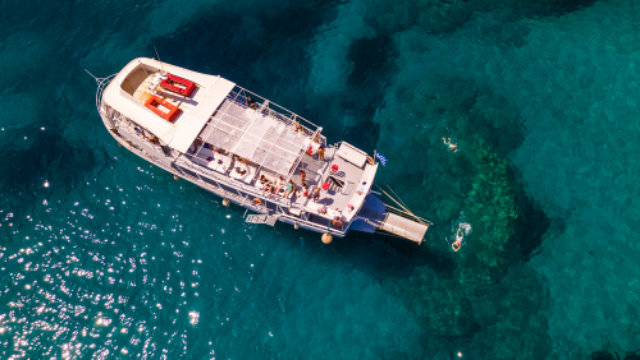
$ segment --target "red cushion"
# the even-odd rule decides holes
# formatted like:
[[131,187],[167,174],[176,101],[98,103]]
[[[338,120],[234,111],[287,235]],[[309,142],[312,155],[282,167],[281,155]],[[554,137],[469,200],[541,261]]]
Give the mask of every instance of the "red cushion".
[[331,170],[334,172],[338,171],[338,167],[339,169],[338,165],[334,165],[336,164],[332,165]]
[[325,183],[322,184],[322,189],[325,190],[325,191],[329,189],[330,185],[331,184]]
[[[183,95],[189,98],[195,89],[195,83],[191,81],[169,74],[167,74],[167,79],[163,80],[161,84],[160,84],[162,88]],[[180,84],[186,87],[185,88],[181,88],[174,85],[176,83]]]

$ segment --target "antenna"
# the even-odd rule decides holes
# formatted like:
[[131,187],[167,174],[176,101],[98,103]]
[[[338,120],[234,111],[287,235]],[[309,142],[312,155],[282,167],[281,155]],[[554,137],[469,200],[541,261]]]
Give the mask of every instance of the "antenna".
[[94,80],[98,81],[98,78],[96,77],[86,69],[84,69],[86,73],[87,72],[92,78],[93,76]]
[[166,72],[162,64],[162,62],[160,58],[156,48],[154,44],[154,49],[156,53],[158,60],[160,63],[160,65],[164,74],[162,75],[166,75]]

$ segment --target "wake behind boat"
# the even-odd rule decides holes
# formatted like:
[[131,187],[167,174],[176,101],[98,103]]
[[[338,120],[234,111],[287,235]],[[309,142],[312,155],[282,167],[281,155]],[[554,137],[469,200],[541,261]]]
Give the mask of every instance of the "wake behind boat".
[[332,236],[343,237],[351,230],[372,233],[379,229],[421,244],[430,223],[414,215],[398,202],[399,209],[384,204],[372,188],[379,165],[363,151],[345,142],[330,144],[322,134],[322,128],[291,112],[219,76],[206,75],[147,58],[138,58],[130,62],[118,73],[98,81],[96,104],[104,124],[119,144],[157,166],[223,198],[223,205],[232,202],[256,213],[247,217],[247,222],[274,225],[277,220],[320,233],[324,243],[331,242]]

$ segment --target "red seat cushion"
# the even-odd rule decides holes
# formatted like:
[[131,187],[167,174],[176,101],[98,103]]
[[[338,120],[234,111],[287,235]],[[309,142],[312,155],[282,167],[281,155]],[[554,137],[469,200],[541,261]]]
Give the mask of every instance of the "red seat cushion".
[[[195,89],[195,83],[191,81],[169,74],[167,74],[167,78],[160,84],[162,88],[182,95],[188,97],[190,97]],[[177,86],[174,84],[180,84],[186,88],[182,88]]]
[[322,189],[325,190],[325,191],[329,189],[330,185],[331,184],[325,183],[322,184]]
[[337,172],[339,167],[337,166],[339,165],[334,165],[336,164],[332,165],[331,169],[333,172]]

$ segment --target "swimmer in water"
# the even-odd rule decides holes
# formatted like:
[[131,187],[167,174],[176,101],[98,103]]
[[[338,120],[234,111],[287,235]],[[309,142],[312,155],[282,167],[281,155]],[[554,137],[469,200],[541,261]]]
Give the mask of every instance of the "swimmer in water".
[[442,139],[444,144],[449,148],[447,149],[454,151],[452,152],[457,152],[458,148],[457,149],[457,144],[455,144],[451,142],[451,138],[446,138],[445,140],[444,136]]
[[456,252],[460,250],[462,243],[462,242],[464,239],[464,234],[462,229],[460,228],[458,228],[458,230],[456,234],[456,239],[454,243],[452,243],[452,249]]

